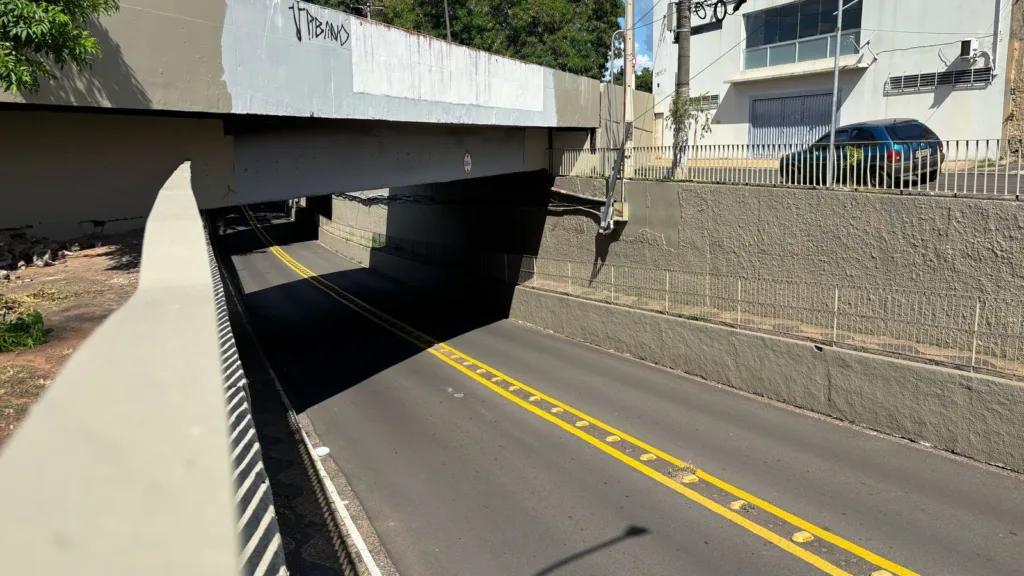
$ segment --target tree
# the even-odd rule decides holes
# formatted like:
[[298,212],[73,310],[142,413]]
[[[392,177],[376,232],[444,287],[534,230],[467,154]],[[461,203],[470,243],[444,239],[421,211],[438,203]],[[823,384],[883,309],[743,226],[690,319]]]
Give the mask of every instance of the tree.
[[90,19],[115,13],[119,7],[117,0],[0,0],[0,88],[7,92],[17,91],[38,92],[40,78],[53,79],[54,67],[61,68],[68,65],[80,68],[90,65],[93,59],[101,54],[97,40],[83,27]]
[[[637,90],[649,93],[653,93],[653,72],[651,68],[645,68],[636,73],[636,83],[635,88]],[[614,74],[613,81],[615,84],[622,85],[624,73],[622,67]]]
[[[607,71],[608,52],[612,33],[619,28],[618,19],[625,12],[622,0],[448,0],[452,42],[497,54],[597,79],[603,78]],[[438,0],[385,0],[382,9],[374,11],[374,19],[401,28],[446,39],[444,3]],[[318,4],[359,15],[365,15],[361,6],[369,0],[312,0]]]

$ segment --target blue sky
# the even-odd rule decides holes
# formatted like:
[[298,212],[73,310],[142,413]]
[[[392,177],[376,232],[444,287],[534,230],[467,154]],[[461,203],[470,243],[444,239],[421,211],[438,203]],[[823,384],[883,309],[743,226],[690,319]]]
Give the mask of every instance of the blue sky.
[[[635,41],[637,46],[638,62],[638,67],[644,67],[639,64],[646,62],[653,63],[653,33],[655,26],[652,25],[653,16],[652,5],[654,1],[666,1],[664,0],[634,0],[634,13],[637,20],[634,25],[637,27],[635,31]],[[624,19],[619,19],[620,26],[624,27]]]

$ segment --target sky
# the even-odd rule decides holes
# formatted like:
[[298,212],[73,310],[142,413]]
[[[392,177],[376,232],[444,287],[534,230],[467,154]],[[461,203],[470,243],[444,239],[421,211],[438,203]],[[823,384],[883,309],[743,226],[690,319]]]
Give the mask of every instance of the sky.
[[[635,28],[635,38],[637,58],[637,71],[645,67],[653,67],[653,33],[654,29],[652,3],[657,2],[663,2],[668,0],[634,0],[634,13],[637,20],[634,24]],[[618,69],[622,63],[621,58],[614,61],[614,68]],[[624,28],[624,19],[619,19],[620,26]]]

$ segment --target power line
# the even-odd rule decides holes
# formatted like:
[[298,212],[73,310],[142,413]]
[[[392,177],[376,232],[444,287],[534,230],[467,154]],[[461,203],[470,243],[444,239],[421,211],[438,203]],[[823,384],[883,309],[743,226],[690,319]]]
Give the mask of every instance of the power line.
[[[691,81],[707,70],[742,44],[744,43],[749,36],[761,30],[765,26],[766,22],[757,28],[751,31],[738,42],[710,63],[695,74],[690,74],[690,81]],[[656,106],[675,95],[675,91],[669,94],[669,95],[654,103],[654,105],[636,118],[637,120],[653,110]]]

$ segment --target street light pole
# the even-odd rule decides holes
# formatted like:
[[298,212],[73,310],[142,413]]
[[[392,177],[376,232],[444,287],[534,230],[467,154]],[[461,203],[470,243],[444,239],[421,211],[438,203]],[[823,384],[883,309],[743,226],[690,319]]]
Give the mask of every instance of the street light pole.
[[834,62],[834,69],[833,88],[830,130],[830,144],[828,154],[827,184],[832,186],[836,167],[835,140],[838,105],[838,96],[840,63],[841,41],[843,12],[845,0],[840,0],[838,4],[836,36]]
[[448,0],[444,0],[445,20],[446,25],[447,37],[448,42],[451,42],[451,33],[450,28],[449,17]]
[[625,15],[624,21],[625,25],[624,55],[623,59],[624,113],[623,117],[625,138],[627,147],[632,145],[632,134],[631,128],[634,120],[633,99],[632,89],[634,85],[634,65],[633,61],[635,53],[634,14],[634,0],[626,0]]

